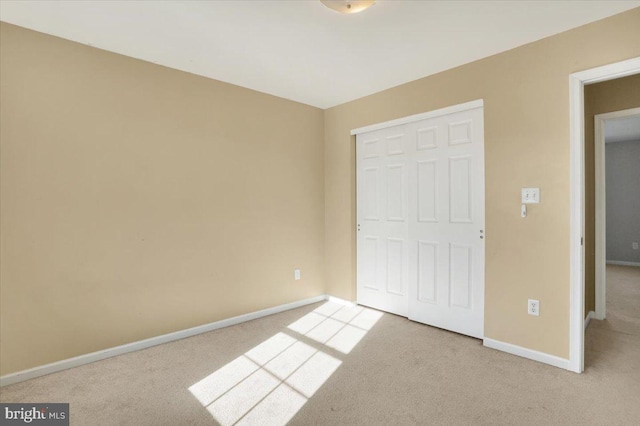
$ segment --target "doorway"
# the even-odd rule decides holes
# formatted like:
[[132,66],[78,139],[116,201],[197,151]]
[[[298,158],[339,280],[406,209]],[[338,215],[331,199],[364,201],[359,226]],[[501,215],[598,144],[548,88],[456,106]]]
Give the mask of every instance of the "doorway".
[[640,189],[640,124],[640,107],[594,115],[595,191],[595,310],[592,317],[603,321],[606,317],[607,265],[632,266],[640,267]]
[[585,334],[585,217],[585,118],[584,113],[585,109],[584,94],[585,85],[600,82],[611,80],[640,73],[640,57],[635,58],[575,73],[569,76],[570,130],[570,262],[569,266],[570,274],[570,322],[569,326],[570,336],[569,346],[570,352],[569,370],[580,373],[584,370]]

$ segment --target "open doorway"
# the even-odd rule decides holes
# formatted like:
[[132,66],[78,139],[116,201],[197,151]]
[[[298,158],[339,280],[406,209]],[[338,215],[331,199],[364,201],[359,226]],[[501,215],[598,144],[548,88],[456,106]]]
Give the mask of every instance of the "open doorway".
[[[593,255],[586,250],[585,243],[589,241],[587,233],[591,227],[587,223],[590,210],[591,204],[586,199],[589,194],[588,186],[591,181],[588,168],[594,164],[593,154],[589,152],[589,147],[593,147],[593,128],[590,132],[588,127],[593,126],[594,120],[588,119],[591,103],[586,101],[586,87],[595,87],[596,83],[613,81],[640,74],[640,57],[630,59],[574,73],[569,76],[570,124],[570,254],[569,258],[570,298],[570,340],[569,344],[570,354],[568,369],[579,373],[584,370],[585,360],[585,333],[590,317],[587,313],[590,296],[595,310],[595,279],[593,282],[593,293],[588,286],[587,277],[591,270],[595,256],[595,249]],[[623,98],[640,99],[639,95],[632,92],[624,94]],[[610,111],[632,108],[632,107],[615,107]],[[591,154],[592,162],[586,161]],[[585,143],[591,137],[591,144]],[[592,273],[595,278],[595,266]],[[595,234],[595,224],[592,232]],[[591,196],[595,195],[594,189]]]
[[[595,185],[595,319],[604,320],[607,316],[607,284],[610,273],[616,285],[622,285],[622,277],[636,272],[640,274],[640,270],[613,267],[608,265],[640,267],[640,107],[596,115],[594,119]],[[640,275],[637,279],[640,286]]]
[[605,361],[627,343],[620,340],[620,335],[625,335],[625,339],[640,340],[640,246],[640,141],[640,73],[620,78],[585,86],[584,92],[585,136],[584,142],[585,204],[585,369]]

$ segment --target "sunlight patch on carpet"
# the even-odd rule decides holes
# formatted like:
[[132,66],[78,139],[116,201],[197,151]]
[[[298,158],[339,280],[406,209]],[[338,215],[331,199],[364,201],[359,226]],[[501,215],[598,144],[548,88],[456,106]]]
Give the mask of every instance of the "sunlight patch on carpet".
[[[286,425],[342,364],[341,360],[286,333],[280,332],[254,347],[242,355],[191,386],[189,390],[193,395],[221,425],[258,425],[279,426]],[[383,314],[377,311],[357,306],[346,306],[332,302],[327,302],[290,325],[288,329],[344,354],[350,353]]]
[[384,314],[382,312],[360,306],[345,306],[331,302],[327,302],[288,326],[289,329],[343,353],[348,354]]

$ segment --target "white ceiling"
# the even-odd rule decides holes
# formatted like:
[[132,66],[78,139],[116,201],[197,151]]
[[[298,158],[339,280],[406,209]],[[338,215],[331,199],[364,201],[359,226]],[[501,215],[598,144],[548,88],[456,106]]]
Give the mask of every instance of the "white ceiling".
[[625,142],[632,141],[640,141],[640,115],[636,115],[620,118],[612,119],[605,121],[605,143]]
[[328,9],[316,0],[280,1],[26,1],[0,2],[0,20],[114,52],[264,92],[322,108],[330,107],[503,51],[639,6],[640,1],[420,1],[378,0],[372,8],[358,14],[344,15]]

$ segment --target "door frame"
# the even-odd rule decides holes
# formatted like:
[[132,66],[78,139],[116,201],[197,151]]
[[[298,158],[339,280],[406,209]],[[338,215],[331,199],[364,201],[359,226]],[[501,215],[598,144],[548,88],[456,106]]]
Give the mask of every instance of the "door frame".
[[640,56],[631,59],[574,73],[569,76],[570,130],[570,301],[570,349],[569,370],[580,373],[584,370],[584,300],[585,296],[584,281],[584,248],[583,244],[585,207],[584,202],[585,185],[584,178],[584,88],[585,84],[600,82],[640,73]]
[[605,139],[605,122],[608,120],[636,115],[640,115],[640,107],[594,115],[595,173],[595,318],[603,321],[606,317],[606,162]]
[[482,98],[464,103],[426,112],[400,118],[388,121],[370,125],[354,129],[350,132],[351,136],[391,127],[410,123],[422,120],[441,116],[477,108],[485,106]]

